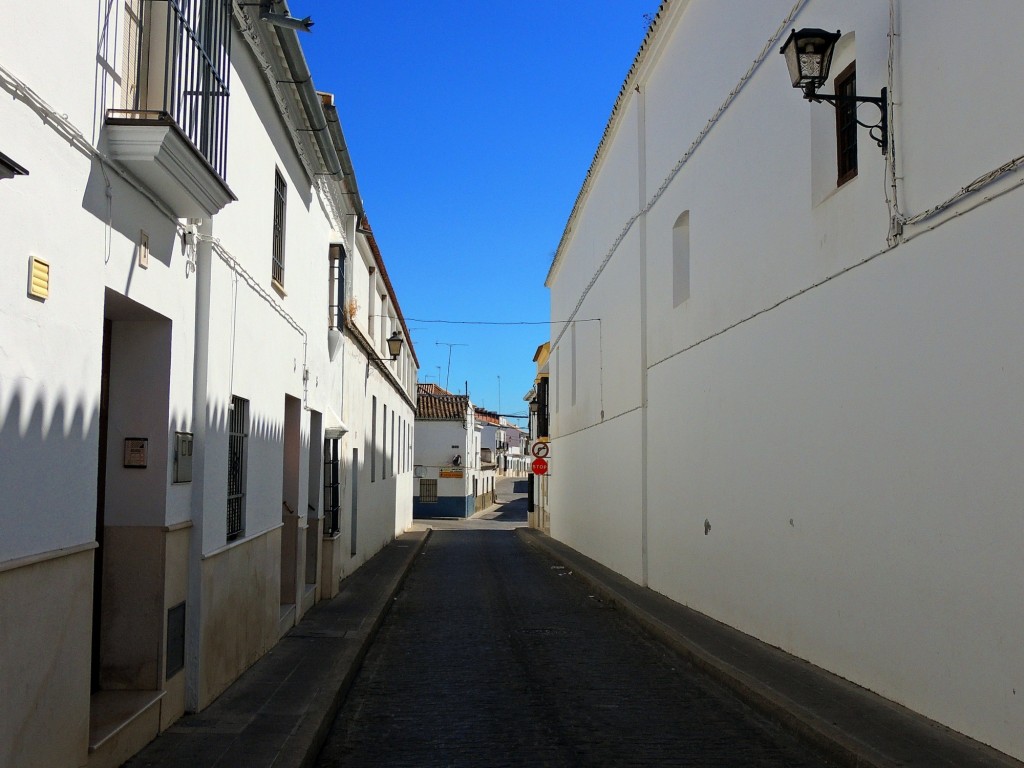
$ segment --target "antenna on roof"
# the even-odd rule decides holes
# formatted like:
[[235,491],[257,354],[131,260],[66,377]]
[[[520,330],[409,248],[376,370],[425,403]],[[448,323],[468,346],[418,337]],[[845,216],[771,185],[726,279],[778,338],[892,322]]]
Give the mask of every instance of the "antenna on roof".
[[452,347],[457,346],[469,346],[468,344],[460,343],[435,342],[435,345],[447,346],[449,349],[447,374],[446,379],[446,385],[445,389],[449,389]]

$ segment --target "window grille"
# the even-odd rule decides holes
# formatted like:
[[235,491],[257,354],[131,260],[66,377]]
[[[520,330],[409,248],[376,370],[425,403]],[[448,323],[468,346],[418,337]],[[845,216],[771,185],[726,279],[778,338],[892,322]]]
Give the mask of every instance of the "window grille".
[[376,481],[377,430],[377,398],[373,395],[372,400],[371,425],[371,440],[369,448],[370,465],[370,475],[371,483]]
[[273,253],[272,276],[279,285],[284,286],[285,244],[285,224],[287,185],[279,170],[275,170],[275,181],[273,223]]
[[340,465],[339,440],[335,438],[324,440],[324,475],[325,535],[332,535],[340,532],[340,507],[341,503],[340,488]]
[[422,503],[438,503],[437,486],[437,479],[420,479],[420,494],[419,501]]
[[857,152],[857,104],[852,98],[856,93],[856,77],[855,64],[850,64],[835,80],[835,92],[837,96],[852,97],[838,100],[836,107],[837,161],[837,185],[841,185],[856,176],[858,171]]
[[330,245],[329,257],[329,328],[343,328],[345,294],[345,261],[346,255],[342,244]]
[[232,396],[229,424],[228,486],[227,509],[227,539],[232,540],[241,535],[244,529],[247,446],[249,422],[249,401],[236,396]]

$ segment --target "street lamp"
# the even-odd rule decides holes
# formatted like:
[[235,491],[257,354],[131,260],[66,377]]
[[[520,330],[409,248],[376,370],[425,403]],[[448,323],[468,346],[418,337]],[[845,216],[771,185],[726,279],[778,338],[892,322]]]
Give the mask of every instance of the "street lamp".
[[534,415],[538,413],[540,406],[538,400],[535,398],[529,402],[529,412]]
[[401,352],[404,340],[400,333],[396,329],[387,340],[388,349],[392,360],[396,360]]
[[805,28],[793,31],[779,52],[785,57],[793,87],[802,89],[805,100],[828,103],[838,109],[839,105],[869,103],[879,108],[881,116],[878,123],[871,125],[861,122],[854,111],[854,118],[860,126],[870,129],[868,133],[885,154],[888,147],[888,96],[886,88],[882,88],[880,97],[867,97],[855,95],[819,94],[816,90],[827,82],[836,42],[841,38],[841,31],[831,32],[815,28]]

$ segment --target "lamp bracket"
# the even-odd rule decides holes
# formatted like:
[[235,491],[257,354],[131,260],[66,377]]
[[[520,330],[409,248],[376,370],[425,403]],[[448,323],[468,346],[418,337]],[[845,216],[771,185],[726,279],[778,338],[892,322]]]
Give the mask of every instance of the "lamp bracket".
[[804,98],[810,101],[830,103],[835,109],[841,104],[857,103],[869,103],[874,105],[880,110],[880,118],[878,122],[872,125],[863,122],[855,116],[857,124],[868,129],[870,136],[885,154],[888,149],[888,95],[887,88],[882,88],[880,97],[870,97],[854,95],[826,94],[821,94],[809,89],[804,91]]

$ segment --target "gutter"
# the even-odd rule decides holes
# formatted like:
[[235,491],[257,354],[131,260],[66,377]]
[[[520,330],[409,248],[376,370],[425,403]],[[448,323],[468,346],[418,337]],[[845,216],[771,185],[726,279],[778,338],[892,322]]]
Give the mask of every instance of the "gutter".
[[[335,177],[342,172],[342,165],[328,128],[328,122],[320,98],[313,85],[312,78],[299,42],[298,31],[278,26],[273,26],[294,81],[294,85],[321,155],[326,173]],[[275,12],[290,16],[287,4],[284,0],[271,0],[271,9]]]
[[335,104],[333,94],[318,92],[317,94],[322,111],[326,119],[327,130],[340,164],[340,170],[344,174],[346,194],[352,196],[352,205],[361,220],[365,218],[365,214],[349,152]]

